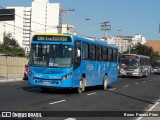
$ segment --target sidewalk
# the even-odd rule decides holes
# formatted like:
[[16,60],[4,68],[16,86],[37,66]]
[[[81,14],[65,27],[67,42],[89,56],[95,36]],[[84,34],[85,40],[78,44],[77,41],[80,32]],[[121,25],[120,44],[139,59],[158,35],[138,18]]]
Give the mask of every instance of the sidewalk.
[[22,81],[23,79],[23,74],[11,74],[7,76],[0,76],[0,83],[13,82]]

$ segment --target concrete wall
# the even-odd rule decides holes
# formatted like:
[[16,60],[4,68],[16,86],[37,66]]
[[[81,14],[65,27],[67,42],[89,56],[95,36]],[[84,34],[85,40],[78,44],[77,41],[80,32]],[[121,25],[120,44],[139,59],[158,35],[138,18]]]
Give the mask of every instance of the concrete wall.
[[11,75],[22,74],[22,75],[24,74],[25,66],[28,62],[28,59],[24,57],[18,57],[4,56],[0,56],[0,77],[6,77]]

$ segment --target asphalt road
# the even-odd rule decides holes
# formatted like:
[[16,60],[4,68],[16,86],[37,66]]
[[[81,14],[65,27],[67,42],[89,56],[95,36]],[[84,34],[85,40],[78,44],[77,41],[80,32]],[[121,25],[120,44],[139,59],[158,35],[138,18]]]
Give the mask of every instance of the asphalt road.
[[[55,120],[59,119],[60,120],[86,120],[90,119],[97,120],[97,119],[104,120],[136,120],[138,117],[109,117],[103,116],[104,114],[96,116],[98,112],[104,111],[115,111],[117,112],[105,113],[114,115],[112,114],[118,115],[122,113],[117,111],[121,111],[123,112],[132,111],[146,111],[157,102],[160,98],[160,75],[151,74],[146,78],[119,78],[117,82],[110,84],[107,91],[100,90],[100,87],[94,87],[88,88],[85,92],[81,94],[77,94],[72,91],[68,90],[60,90],[54,89],[47,93],[43,93],[40,88],[36,87],[32,87],[28,86],[27,81],[18,82],[10,83],[0,83],[0,111],[52,111],[51,114],[55,117],[45,118],[37,118],[39,119],[44,120],[48,119]],[[58,111],[77,111],[74,114],[77,112],[78,115],[69,117],[69,116],[58,117],[64,114],[69,114],[72,112],[56,112]],[[12,118],[18,120],[26,120],[29,118]],[[35,118],[30,118],[30,120],[34,120]],[[76,116],[80,115],[79,117]],[[55,113],[52,112],[55,111]]]

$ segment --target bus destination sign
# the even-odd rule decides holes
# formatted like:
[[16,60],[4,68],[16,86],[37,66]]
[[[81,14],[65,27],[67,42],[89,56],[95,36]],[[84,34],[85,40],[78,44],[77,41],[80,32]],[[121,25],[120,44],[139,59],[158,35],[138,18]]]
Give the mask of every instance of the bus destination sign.
[[135,59],[133,58],[138,59],[138,56],[129,55],[125,55],[121,57],[123,58],[130,59]]
[[33,41],[39,41],[52,42],[71,42],[71,37],[67,36],[55,36],[41,35],[36,35],[33,37]]

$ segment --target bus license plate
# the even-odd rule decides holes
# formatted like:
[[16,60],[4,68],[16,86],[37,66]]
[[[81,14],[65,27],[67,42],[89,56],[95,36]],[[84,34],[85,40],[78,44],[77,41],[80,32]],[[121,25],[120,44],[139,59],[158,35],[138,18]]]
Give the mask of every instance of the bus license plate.
[[43,84],[50,84],[50,82],[44,81]]

